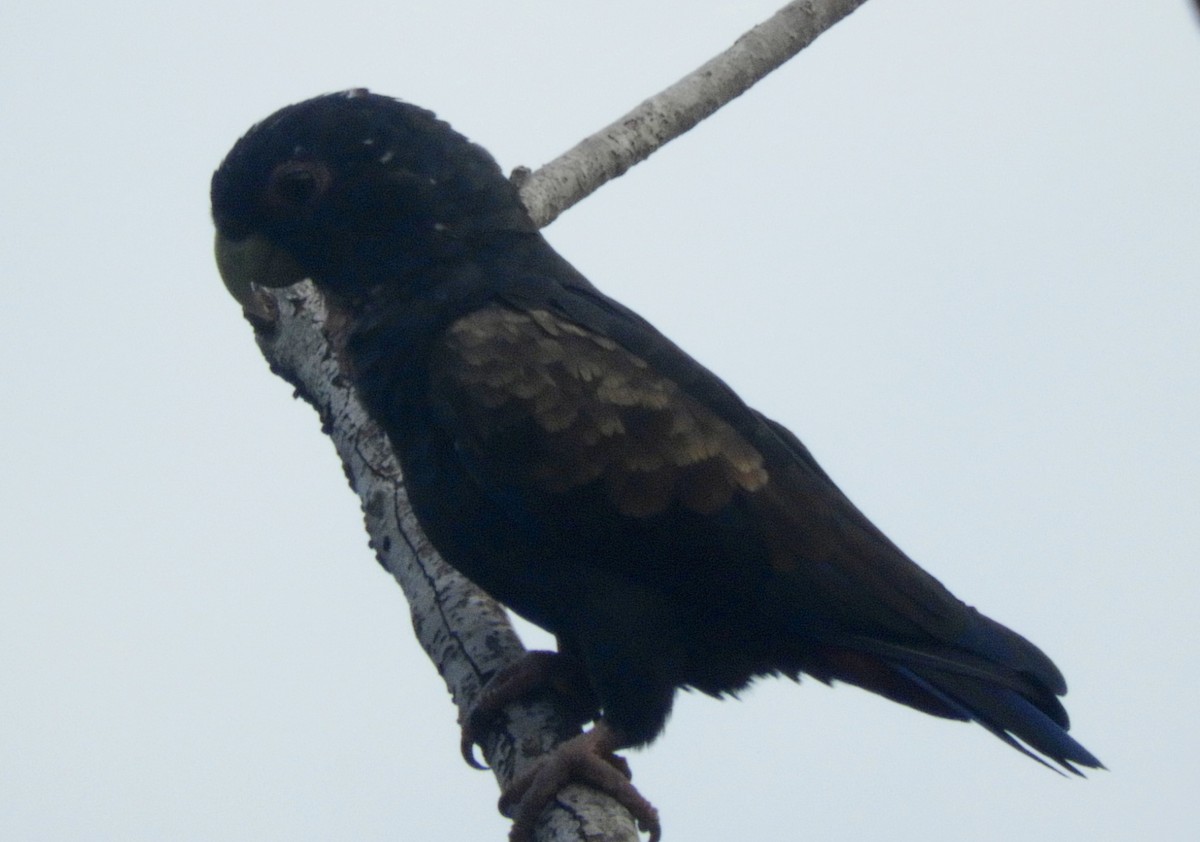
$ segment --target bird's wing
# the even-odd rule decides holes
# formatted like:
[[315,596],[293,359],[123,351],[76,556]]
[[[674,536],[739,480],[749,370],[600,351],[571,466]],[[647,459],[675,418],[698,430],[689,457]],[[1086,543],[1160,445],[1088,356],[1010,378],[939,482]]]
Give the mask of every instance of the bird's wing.
[[457,320],[444,335],[434,365],[434,392],[446,400],[456,420],[459,440],[501,471],[503,480],[528,484],[550,494],[564,493],[595,482],[605,487],[607,503],[620,515],[642,518],[661,514],[675,505],[707,514],[727,505],[735,493],[754,493],[768,481],[762,455],[725,420],[618,342],[545,309],[521,310],[496,305],[481,309]]
[[866,634],[877,632],[952,640],[962,632],[969,610],[876,529],[830,480],[795,437],[750,409],[722,382],[641,319],[590,288],[563,291],[556,300],[535,305],[494,303],[457,319],[440,339],[432,366],[432,392],[453,429],[458,448],[483,483],[521,490],[519,506],[528,506],[531,499],[553,500],[585,487],[604,489],[587,500],[614,524],[624,519],[651,520],[684,510],[757,540],[742,556],[719,561],[756,579],[771,578],[808,617],[823,616],[839,629]]
[[887,539],[842,493],[792,433],[745,406],[727,386],[639,318],[587,287],[580,298],[527,307],[497,302],[458,318],[443,335],[432,358],[431,393],[463,459],[490,499],[505,507],[516,530],[536,520],[532,533],[593,564],[655,583],[688,576],[720,585],[701,589],[706,598],[720,598],[727,591],[751,595],[750,608],[783,638],[794,634],[796,659],[789,662],[784,641],[774,668],[809,672],[825,680],[843,679],[935,715],[976,720],[1022,752],[1013,735],[1071,770],[1100,763],[1066,734],[1067,715],[1055,697],[1066,687],[1054,663],[1032,643],[960,601]]

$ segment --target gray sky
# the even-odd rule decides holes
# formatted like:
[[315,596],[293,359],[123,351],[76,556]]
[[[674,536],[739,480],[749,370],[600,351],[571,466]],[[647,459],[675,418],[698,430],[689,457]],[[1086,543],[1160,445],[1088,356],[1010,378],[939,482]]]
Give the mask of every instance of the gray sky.
[[[796,431],[850,496],[906,550],[965,599],[1041,644],[1067,673],[1074,733],[1112,768],[1085,781],[1061,780],[975,728],[925,717],[852,688],[764,681],[735,703],[684,695],[663,738],[632,758],[638,786],[662,811],[667,840],[1174,839],[1200,825],[1196,655],[1200,486],[1200,28],[1188,3],[1018,0],[993,4],[874,0],[738,102],[562,217],[547,235],[596,284],[644,314],[758,406]],[[0,37],[4,219],[0,244],[6,311],[0,356],[3,521],[0,542],[0,837],[16,840],[504,839],[493,780],[460,762],[453,706],[412,638],[400,592],[368,552],[357,506],[315,418],[265,366],[212,264],[207,179],[234,139],[277,107],[323,92],[361,85],[431,107],[510,166],[542,163],[706,59],[774,9],[778,0],[279,4],[43,3],[9,0]]]

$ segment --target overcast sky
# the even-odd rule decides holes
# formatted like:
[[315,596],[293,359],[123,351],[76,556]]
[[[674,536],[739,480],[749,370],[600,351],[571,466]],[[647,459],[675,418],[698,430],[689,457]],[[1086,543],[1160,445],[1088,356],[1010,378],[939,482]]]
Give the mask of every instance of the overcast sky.
[[[1039,643],[1066,672],[1074,734],[1111,767],[1083,782],[1058,778],[975,727],[932,719],[852,688],[764,681],[735,703],[683,695],[663,738],[632,758],[638,786],[661,810],[667,840],[1180,839],[1200,825],[1197,637],[1200,633],[1200,26],[1185,0],[1011,0],[1003,3],[873,0],[746,96],[559,219],[546,234],[598,286],[641,312],[759,407],[795,430],[844,489],[891,537],[964,599]],[[510,167],[543,163],[699,64],[774,10],[779,0],[613,0],[586,2],[99,3],[8,1],[0,34],[3,329],[0,333],[0,836],[7,840],[503,840],[493,779],[459,760],[454,707],[411,635],[406,604],[367,548],[357,505],[314,414],[268,371],[212,263],[208,178],[237,136],[280,105],[358,85],[432,108]]]

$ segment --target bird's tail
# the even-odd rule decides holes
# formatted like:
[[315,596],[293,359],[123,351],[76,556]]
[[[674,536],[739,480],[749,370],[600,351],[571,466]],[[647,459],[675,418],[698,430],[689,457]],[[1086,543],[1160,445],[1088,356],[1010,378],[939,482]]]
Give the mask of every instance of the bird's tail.
[[1010,746],[1054,770],[1047,759],[1075,775],[1083,775],[1077,767],[1104,768],[1102,762],[1068,734],[1069,718],[1058,697],[1066,691],[1065,682],[1051,661],[1032,644],[994,621],[976,613],[975,633],[968,649],[957,646],[912,646],[862,637],[845,638],[825,654],[831,677],[854,684],[933,715],[977,722]]

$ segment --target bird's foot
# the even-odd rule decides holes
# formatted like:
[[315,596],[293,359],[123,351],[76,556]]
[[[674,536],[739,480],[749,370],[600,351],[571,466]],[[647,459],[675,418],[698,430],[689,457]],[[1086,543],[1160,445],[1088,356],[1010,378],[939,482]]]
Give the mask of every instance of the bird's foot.
[[596,718],[598,714],[598,704],[585,674],[576,660],[556,652],[546,651],[531,651],[515,663],[503,669],[490,679],[484,687],[476,704],[462,722],[460,749],[464,760],[475,769],[487,768],[475,758],[474,747],[493,724],[505,706],[512,702],[526,699],[540,692],[552,692],[566,704],[567,708],[580,725]]
[[538,760],[534,767],[512,783],[505,791],[498,804],[501,813],[514,819],[508,842],[532,842],[536,821],[562,788],[573,783],[586,785],[610,796],[629,811],[641,831],[649,833],[650,842],[658,842],[661,836],[661,826],[656,808],[640,794],[631,782],[631,773],[628,763],[613,752],[621,746],[617,734],[604,722],[600,720],[592,730],[564,742]]

